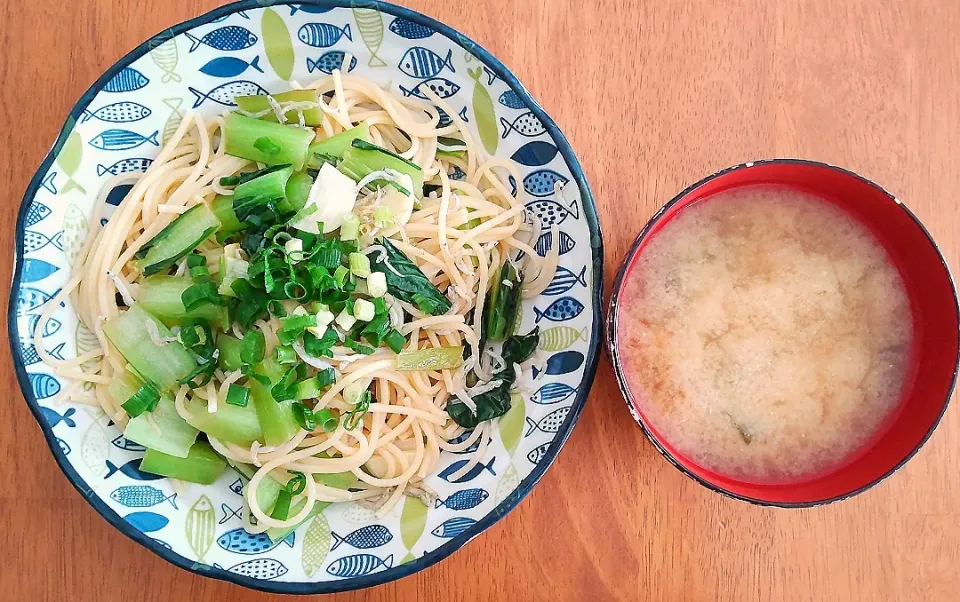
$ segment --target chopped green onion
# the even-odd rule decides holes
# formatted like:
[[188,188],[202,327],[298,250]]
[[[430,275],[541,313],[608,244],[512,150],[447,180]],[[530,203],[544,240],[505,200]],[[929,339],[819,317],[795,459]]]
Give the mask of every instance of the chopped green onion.
[[323,247],[316,250],[311,262],[317,266],[323,267],[329,269],[334,269],[341,267],[342,255],[341,251],[339,249],[330,247]]
[[299,426],[305,431],[312,432],[316,429],[317,425],[314,415],[311,409],[301,402],[295,402],[292,406],[294,416]]
[[285,489],[282,489],[279,493],[270,517],[279,520],[286,520],[289,514],[292,497],[291,493]]
[[343,217],[340,228],[340,239],[346,241],[357,240],[359,233],[360,217],[353,213],[349,213]]
[[400,332],[395,329],[391,329],[383,339],[383,342],[392,350],[396,353],[400,353],[407,342],[405,337]]
[[275,359],[278,364],[285,365],[293,364],[297,362],[297,356],[295,351],[292,347],[280,345],[275,348]]
[[242,348],[240,354],[241,360],[245,363],[251,365],[259,364],[263,360],[265,353],[265,338],[263,333],[258,330],[250,330],[244,335]]
[[355,302],[353,311],[354,317],[361,321],[368,322],[374,319],[375,315],[375,308],[372,302],[363,299],[357,299]]
[[292,477],[285,486],[285,489],[294,495],[300,494],[305,490],[306,484],[306,477],[303,472],[295,471],[291,471]]
[[370,260],[364,253],[351,253],[349,256],[349,263],[351,272],[356,276],[364,278],[368,277],[371,273],[370,268]]
[[347,310],[349,309],[345,307],[336,318],[335,321],[339,326],[345,330],[350,330],[356,322],[356,318]]
[[314,419],[323,431],[328,433],[335,431],[339,422],[337,417],[334,416],[331,410],[324,408],[314,412]]
[[362,423],[363,416],[368,412],[370,404],[372,400],[372,394],[369,390],[365,390],[360,394],[358,401],[354,404],[354,408],[345,415],[345,420],[344,424],[346,429],[351,430],[355,429],[358,425]]
[[218,305],[222,305],[222,301],[218,293],[218,288],[216,284],[211,281],[197,283],[185,289],[180,297],[186,312],[191,312],[206,304]]
[[300,315],[293,315],[280,319],[280,330],[285,331],[302,331],[309,327],[317,326],[317,319],[316,315],[310,314],[302,314]]
[[393,211],[390,207],[383,205],[375,207],[373,214],[375,225],[377,228],[384,229],[394,225],[394,215]]
[[367,278],[367,291],[370,296],[378,299],[375,300],[380,300],[388,291],[386,276],[383,272],[372,272]]
[[332,353],[331,349],[339,340],[336,331],[332,328],[328,328],[322,337],[317,337],[310,333],[305,333],[303,337],[304,344],[304,348],[307,354],[314,357],[331,357]]
[[345,282],[349,273],[349,269],[343,266],[340,266],[335,269],[333,276],[335,281],[338,288],[343,288]]
[[367,346],[347,338],[344,342],[344,346],[352,350],[356,353],[364,355],[368,355],[372,354],[376,351],[375,348]]
[[226,403],[240,407],[246,407],[249,401],[250,390],[243,386],[234,383],[230,384],[226,398]]
[[145,412],[153,411],[159,403],[160,399],[160,395],[156,388],[148,383],[143,383],[133,395],[121,405],[130,417],[135,417]]

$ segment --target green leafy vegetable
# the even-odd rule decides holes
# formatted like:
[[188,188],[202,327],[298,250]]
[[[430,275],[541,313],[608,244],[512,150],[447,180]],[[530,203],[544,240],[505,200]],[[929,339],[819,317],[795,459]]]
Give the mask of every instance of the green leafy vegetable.
[[371,259],[370,271],[383,273],[387,279],[388,292],[398,299],[418,306],[420,310],[431,315],[441,315],[448,311],[452,305],[449,299],[438,290],[412,261],[385,238],[381,238],[378,243],[384,247],[385,251],[380,253],[374,252],[369,255]]

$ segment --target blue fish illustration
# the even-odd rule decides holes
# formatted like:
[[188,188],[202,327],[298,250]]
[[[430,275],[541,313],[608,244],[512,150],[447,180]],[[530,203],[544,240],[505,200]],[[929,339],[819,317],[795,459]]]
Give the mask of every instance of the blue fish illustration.
[[533,196],[538,197],[545,197],[554,193],[556,188],[557,183],[564,185],[569,181],[566,177],[550,169],[542,169],[533,172],[524,177],[523,182],[524,189]]
[[50,397],[57,394],[61,389],[61,385],[57,379],[47,374],[27,374],[30,381],[33,393],[38,400]]
[[572,319],[581,314],[585,308],[581,302],[572,297],[566,296],[553,301],[546,309],[542,311],[535,307],[534,309],[535,317],[535,323],[539,323],[544,318],[556,322],[564,321]]
[[479,505],[489,497],[489,493],[485,490],[480,488],[473,488],[459,491],[451,495],[446,500],[441,500],[438,498],[435,502],[435,509],[444,506],[452,510],[469,510]]
[[102,132],[97,136],[89,141],[90,145],[101,150],[112,151],[129,150],[140,146],[148,142],[156,146],[160,145],[157,137],[160,131],[155,131],[150,136],[145,137],[138,133],[127,130],[119,129],[110,129]]
[[544,141],[532,141],[519,148],[511,157],[512,160],[523,165],[533,167],[545,165],[549,163],[555,158],[558,153],[557,147],[551,143]]
[[464,475],[455,480],[451,480],[451,476],[465,466],[471,460],[460,460],[451,464],[441,472],[438,476],[446,481],[459,484],[470,481],[480,476],[484,469],[488,471],[496,477],[496,473],[492,467],[496,458],[489,460],[487,466],[479,463]]
[[243,506],[239,506],[236,510],[224,503],[221,503],[221,509],[224,513],[224,517],[218,521],[218,524],[224,524],[230,520],[234,518],[242,521],[241,511]]
[[428,27],[407,19],[398,16],[389,26],[389,30],[400,37],[411,40],[416,40],[428,38],[434,34],[434,30]]
[[30,253],[36,251],[45,247],[49,244],[53,244],[56,249],[63,250],[62,231],[55,234],[52,238],[42,233],[30,230],[25,230],[24,235],[24,253]]
[[445,99],[454,95],[461,89],[459,85],[443,77],[437,77],[425,80],[409,90],[402,85],[398,87],[406,97],[413,96],[427,100],[427,96],[422,91],[424,87],[428,88],[441,99]]
[[478,521],[468,517],[455,517],[447,520],[430,532],[435,536],[442,538],[453,538],[458,536],[474,525]]
[[[224,550],[240,554],[251,555],[269,551],[277,547],[281,541],[272,541],[266,533],[254,534],[248,533],[242,526],[226,532],[217,539],[217,544]],[[295,540],[295,533],[291,532],[282,542],[293,548]]]
[[291,16],[295,14],[299,11],[312,14],[320,14],[328,12],[335,7],[328,7],[305,4],[299,5],[290,5],[291,12],[290,13]]
[[28,227],[35,225],[51,214],[51,210],[45,205],[37,201],[34,201],[28,210],[25,217],[25,226]]
[[550,296],[563,294],[573,288],[578,283],[585,287],[587,286],[586,277],[586,265],[581,270],[579,275],[575,274],[570,270],[564,267],[560,266],[557,270],[553,279],[542,294]]
[[72,418],[76,411],[74,408],[68,408],[63,415],[59,414],[57,411],[47,407],[41,407],[41,411],[46,421],[50,426],[52,428],[56,427],[62,421],[66,426],[71,428],[76,427],[76,423]]
[[72,451],[70,446],[62,439],[56,438],[57,443],[64,455],[69,455]]
[[542,405],[547,405],[564,401],[577,392],[577,389],[564,383],[558,383],[548,383],[540,387],[530,398],[531,402]]
[[538,464],[542,460],[546,453],[551,443],[546,443],[537,447],[529,452],[526,457],[530,462],[534,464]]
[[103,90],[107,92],[117,93],[128,92],[141,89],[149,83],[149,79],[144,76],[141,72],[132,67],[126,67],[120,71],[104,85]]
[[144,119],[153,113],[148,107],[133,101],[121,101],[100,107],[97,111],[84,110],[82,116],[80,123],[84,123],[90,119],[95,118],[102,121],[114,123],[124,123],[135,122]]
[[143,172],[147,170],[154,160],[148,158],[138,157],[136,158],[128,158],[120,160],[108,167],[98,163],[96,168],[98,177],[108,174],[115,175],[132,172]]
[[389,569],[393,566],[393,554],[389,555],[387,558],[383,559],[370,554],[355,554],[355,555],[343,557],[336,560],[327,567],[327,572],[335,577],[350,578],[358,577],[366,575],[382,567]]
[[540,372],[551,375],[559,375],[571,373],[579,368],[583,363],[585,358],[583,354],[577,351],[564,351],[551,356],[548,360],[543,370],[538,370],[537,366],[533,366],[533,374],[535,379]]
[[573,201],[569,209],[565,207],[556,201],[547,199],[540,199],[526,204],[527,210],[531,212],[534,216],[538,218],[544,231],[554,224],[560,224],[572,215],[575,219],[579,219],[579,208],[576,200]]
[[324,48],[332,46],[338,42],[343,36],[352,42],[352,35],[349,23],[342,28],[326,23],[306,23],[299,28],[297,36],[300,41],[310,46],[320,48]]
[[[537,253],[541,256],[545,256],[552,249],[553,243],[552,233],[548,231],[541,234],[534,246]],[[563,255],[569,252],[576,246],[576,242],[570,235],[563,231],[559,231],[559,254]]]
[[123,435],[117,435],[111,442],[114,446],[122,450],[132,452],[143,452],[147,449],[140,444],[128,439]]
[[[263,580],[271,580],[286,574],[288,571],[287,567],[281,562],[277,560],[268,558],[257,558],[240,563],[225,570],[243,576],[250,577],[254,579]],[[214,568],[223,569],[220,565],[214,564]]]
[[458,166],[454,165],[452,169],[449,174],[450,179],[455,180],[464,180],[466,177],[466,173]]
[[249,67],[263,74],[263,70],[259,65],[259,56],[254,57],[253,61],[249,62],[235,57],[226,56],[213,59],[200,67],[199,71],[207,75],[217,77],[228,78],[237,76],[243,73]]
[[500,79],[498,75],[491,70],[488,66],[484,65],[483,68],[488,77],[488,85],[492,86],[498,79]]
[[28,287],[23,287],[18,291],[17,304],[17,315],[23,315],[39,307],[51,299],[53,295],[45,293],[36,289]]
[[520,96],[514,90],[509,90],[500,95],[498,100],[500,104],[508,108],[515,109],[523,109],[527,108]]
[[[41,361],[41,359],[35,347],[32,343],[26,345],[22,340],[20,343],[20,354],[24,364],[26,366],[32,365]],[[61,343],[53,349],[48,351],[49,354],[57,359],[64,360],[62,353],[66,343]]]
[[231,483],[229,487],[231,491],[237,495],[242,495],[243,489],[243,480],[239,477],[232,483]]
[[442,128],[451,125],[453,121],[445,111],[439,107],[434,107],[439,116],[439,121],[437,127]]
[[169,519],[162,515],[146,511],[132,512],[123,518],[140,531],[146,533],[157,531],[163,528],[169,523]]
[[332,74],[333,71],[338,69],[342,71],[349,72],[353,70],[357,64],[357,58],[351,55],[351,59],[345,71],[343,68],[346,52],[337,50],[327,52],[322,55],[315,61],[307,57],[306,62],[308,72],[312,73],[317,70],[327,74]]
[[501,139],[506,139],[510,133],[514,131],[523,136],[531,138],[544,134],[547,131],[540,119],[534,115],[532,111],[528,111],[514,118],[513,122],[509,122],[506,118],[501,117],[500,122],[504,129]]
[[508,175],[508,182],[511,187],[511,196],[516,197],[518,189],[517,182],[513,175]]
[[[26,316],[26,324],[21,328],[18,321],[18,330],[21,334],[21,340],[32,340],[41,316],[36,315]],[[63,324],[55,318],[50,318],[46,323],[42,337],[47,337],[57,333]]]
[[558,409],[550,413],[538,422],[527,416],[525,420],[528,426],[528,429],[524,436],[530,436],[534,431],[539,430],[545,433],[557,433],[570,412],[572,406],[567,406]]
[[42,187],[53,194],[57,194],[57,188],[55,184],[55,179],[57,175],[57,171],[52,171],[44,177],[41,183]]
[[360,549],[372,549],[387,544],[393,539],[393,535],[388,528],[382,525],[369,525],[356,530],[345,536],[341,536],[334,532],[330,533],[334,541],[330,551],[337,549],[341,544],[346,543],[355,548]]
[[404,73],[412,77],[420,79],[432,78],[436,76],[446,67],[452,72],[456,72],[452,62],[452,50],[449,50],[445,58],[425,47],[416,46],[407,50],[398,64],[399,69]]
[[29,283],[38,281],[43,279],[59,270],[58,267],[43,260],[31,258],[26,258],[23,263],[23,269],[21,275],[22,281]]
[[113,491],[110,495],[111,499],[127,507],[136,508],[145,508],[168,502],[172,505],[174,509],[178,509],[176,502],[177,493],[173,493],[168,496],[161,490],[152,486],[146,485],[138,485],[136,486],[122,486]]
[[108,194],[105,200],[108,205],[119,206],[123,200],[133,187],[133,184],[122,184],[112,188]]
[[251,47],[258,41],[258,37],[244,27],[232,25],[218,28],[205,34],[202,38],[198,38],[188,32],[184,34],[191,42],[190,53],[198,49],[200,45],[206,45],[217,50],[226,51],[242,50]]
[[234,107],[236,104],[233,99],[237,96],[248,95],[264,95],[269,93],[258,84],[254,82],[246,80],[238,80],[219,85],[206,94],[192,87],[187,88],[196,98],[193,104],[193,108],[197,108],[207,100],[211,100],[224,106]]
[[118,467],[108,460],[106,462],[107,473],[103,479],[109,478],[118,471],[130,478],[142,481],[149,481],[162,479],[162,476],[143,472],[139,470],[141,459],[134,459]]

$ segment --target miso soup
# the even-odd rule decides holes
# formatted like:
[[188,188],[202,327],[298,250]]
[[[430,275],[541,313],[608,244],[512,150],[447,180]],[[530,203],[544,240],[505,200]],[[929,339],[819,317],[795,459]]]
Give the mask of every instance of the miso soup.
[[893,413],[909,379],[913,325],[908,295],[902,277],[881,245],[868,229],[828,202],[790,187],[744,187],[715,195],[686,207],[648,241],[623,285],[618,325],[621,359],[627,383],[649,425],[679,453],[700,466],[731,477],[759,483],[797,481],[838,468],[871,439]]

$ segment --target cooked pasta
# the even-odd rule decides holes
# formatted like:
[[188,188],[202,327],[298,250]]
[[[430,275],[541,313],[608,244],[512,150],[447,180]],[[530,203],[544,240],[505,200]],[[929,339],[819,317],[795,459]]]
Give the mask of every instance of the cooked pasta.
[[[540,232],[505,177],[521,178],[509,162],[486,156],[455,112],[427,89],[431,104],[397,96],[365,78],[334,73],[303,88],[269,96],[236,98],[237,111],[209,118],[190,112],[145,173],[116,176],[103,190],[129,179],[134,187],[101,228],[106,193],[96,200],[91,228],[68,283],[44,310],[36,330],[37,353],[60,375],[77,381],[62,394],[79,402],[99,404],[128,437],[148,448],[141,470],[206,484],[216,479],[228,461],[247,477],[245,525],[251,532],[291,528],[307,518],[318,501],[369,500],[383,515],[404,495],[432,496],[424,481],[436,468],[442,451],[476,450],[458,474],[467,474],[484,456],[492,420],[508,410],[511,391],[531,355],[537,335],[516,336],[520,299],[538,295],[550,282],[557,265],[556,249],[541,259],[529,245]],[[69,360],[57,360],[42,348],[40,333],[61,302],[68,300],[82,322],[97,336],[101,348]]]

